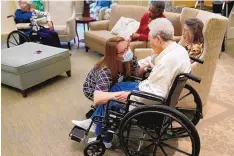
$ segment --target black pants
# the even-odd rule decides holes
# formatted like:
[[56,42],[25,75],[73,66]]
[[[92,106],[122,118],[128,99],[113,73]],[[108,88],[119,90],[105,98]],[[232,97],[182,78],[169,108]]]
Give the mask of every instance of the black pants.
[[[217,13],[221,14],[226,17],[230,17],[229,16],[230,14],[234,4],[234,1],[229,1],[228,4],[228,15],[226,16],[226,9],[227,5],[226,3],[223,12],[222,9],[223,3],[218,1],[217,2],[213,2],[213,13]],[[225,37],[222,44],[222,52],[226,51],[225,50]]]
[[60,42],[58,35],[55,31],[50,30],[46,28],[44,28],[40,30],[40,33],[39,33],[43,44],[56,47],[61,47]]

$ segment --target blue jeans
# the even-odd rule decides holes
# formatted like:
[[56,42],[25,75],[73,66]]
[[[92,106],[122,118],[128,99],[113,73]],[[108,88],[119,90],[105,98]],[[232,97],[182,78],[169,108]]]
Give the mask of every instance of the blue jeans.
[[[109,92],[113,92],[126,91],[132,91],[134,90],[139,91],[139,87],[138,89],[139,83],[137,82],[120,82],[112,86],[109,90]],[[91,117],[92,120],[94,116],[102,116],[104,117],[106,109],[106,105],[99,105]],[[97,137],[102,131],[102,123],[96,123],[96,129],[95,133]],[[108,133],[107,133],[104,138],[105,143],[106,142],[110,142],[111,141],[113,137],[112,134]],[[119,106],[118,108],[118,103],[116,102],[110,102],[109,104],[109,108],[116,109],[120,108]]]

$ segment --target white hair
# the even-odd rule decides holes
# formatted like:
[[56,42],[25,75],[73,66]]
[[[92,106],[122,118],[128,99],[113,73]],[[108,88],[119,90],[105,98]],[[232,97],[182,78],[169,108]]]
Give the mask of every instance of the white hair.
[[150,34],[149,34],[151,38],[155,38],[158,34],[164,41],[173,40],[174,32],[174,28],[172,24],[168,19],[164,18],[158,18],[154,20],[149,24]]
[[33,4],[32,0],[18,0],[18,3],[23,2],[27,3],[28,5],[32,5]]

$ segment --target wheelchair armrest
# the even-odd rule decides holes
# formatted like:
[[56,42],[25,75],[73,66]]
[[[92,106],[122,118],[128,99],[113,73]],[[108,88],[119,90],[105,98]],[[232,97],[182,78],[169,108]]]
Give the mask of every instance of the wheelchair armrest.
[[11,18],[11,17],[15,18],[15,16],[14,15],[11,15],[7,16],[7,18]]
[[118,102],[118,104],[125,107],[127,103],[122,101],[111,99],[112,100],[108,100],[107,104],[108,106],[110,102]]
[[127,76],[129,77],[125,77],[123,80],[123,82],[130,81],[132,82],[137,81],[142,81],[142,78],[133,76]]
[[147,99],[154,101],[160,102],[164,102],[165,100],[166,99],[160,96],[158,96],[154,94],[142,91],[133,91],[128,95],[128,99],[129,101],[131,96],[135,96]]

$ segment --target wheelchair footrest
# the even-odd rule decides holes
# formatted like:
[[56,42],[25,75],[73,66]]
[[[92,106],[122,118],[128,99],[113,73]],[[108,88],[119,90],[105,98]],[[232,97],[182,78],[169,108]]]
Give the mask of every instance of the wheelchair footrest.
[[84,142],[86,139],[87,138],[85,132],[86,134],[86,130],[84,130],[84,129],[77,126],[75,126],[71,131],[69,135],[71,137],[71,141],[72,140],[79,142]]

